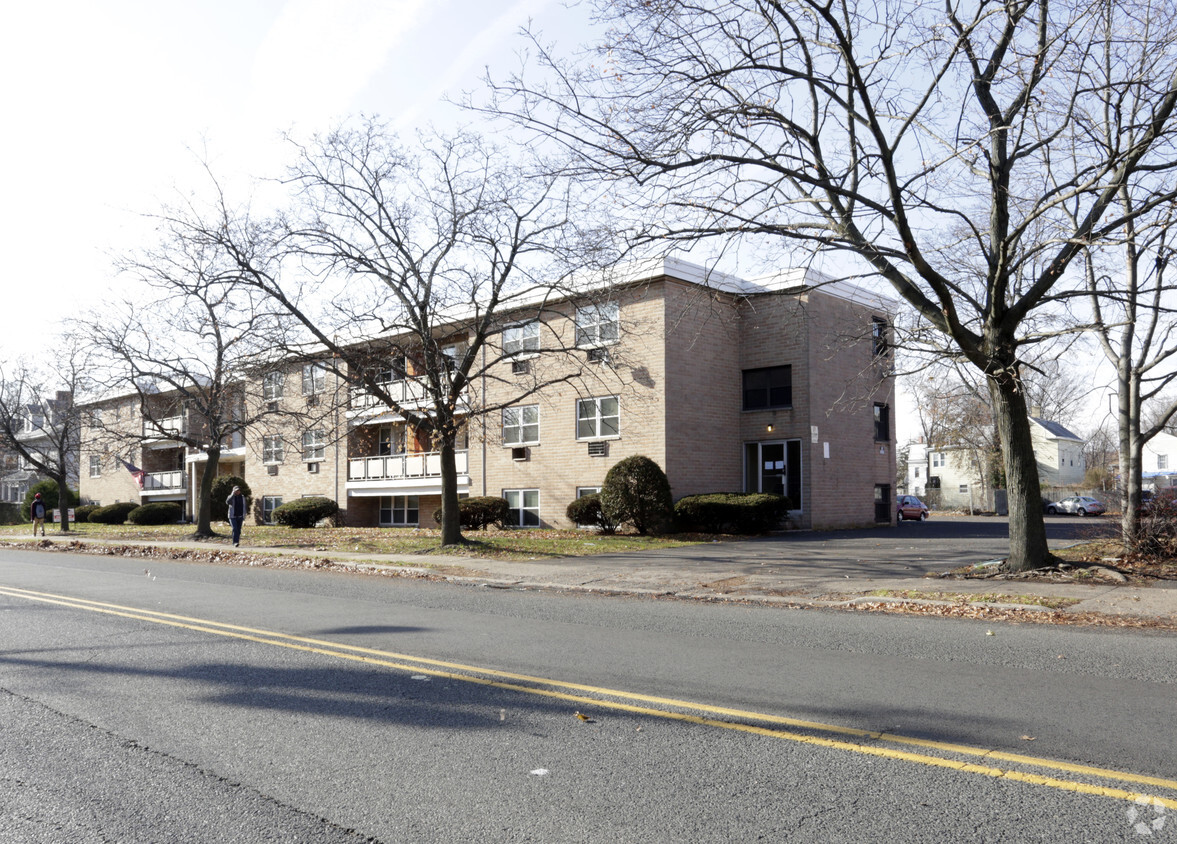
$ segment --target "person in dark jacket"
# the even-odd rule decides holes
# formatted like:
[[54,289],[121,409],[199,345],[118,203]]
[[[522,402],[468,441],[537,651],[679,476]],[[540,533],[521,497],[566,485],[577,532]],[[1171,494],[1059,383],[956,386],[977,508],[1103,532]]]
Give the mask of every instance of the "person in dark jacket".
[[239,487],[235,485],[226,501],[228,509],[228,516],[232,531],[232,542],[235,547],[239,546],[242,526],[246,513],[246,500]]
[[41,493],[36,493],[30,508],[30,512],[33,526],[33,536],[37,535],[38,526],[43,537],[45,536],[44,522],[46,517],[47,511],[45,504],[41,499]]

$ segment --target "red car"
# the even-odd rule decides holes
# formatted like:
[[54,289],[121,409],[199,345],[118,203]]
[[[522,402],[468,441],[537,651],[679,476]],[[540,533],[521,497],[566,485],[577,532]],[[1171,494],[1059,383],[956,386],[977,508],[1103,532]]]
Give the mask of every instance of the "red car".
[[910,520],[926,520],[929,515],[929,508],[915,496],[907,495],[899,495],[897,498],[897,521]]

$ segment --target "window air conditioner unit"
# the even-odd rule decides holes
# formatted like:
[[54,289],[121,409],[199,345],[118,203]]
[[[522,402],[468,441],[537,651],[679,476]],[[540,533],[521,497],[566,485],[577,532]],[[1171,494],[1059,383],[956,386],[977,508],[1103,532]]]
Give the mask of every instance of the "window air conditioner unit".
[[522,375],[530,373],[530,362],[527,360],[512,361],[512,374],[517,375]]
[[588,457],[604,457],[608,455],[608,442],[602,441],[598,442],[591,442],[587,444]]
[[586,351],[587,362],[608,363],[609,359],[609,354],[607,349],[603,348],[593,348]]
[[306,463],[307,471],[308,473],[315,474],[319,473],[320,469],[320,464],[316,462]]
[[513,461],[525,461],[529,459],[529,448],[525,447],[515,447],[511,448],[512,456]]
[[267,411],[274,412],[278,411],[278,402],[275,400],[267,402]]
[[316,407],[319,403],[319,399],[318,395],[308,395],[306,398],[306,403],[308,407]]
[[279,469],[278,465],[270,465],[266,467],[268,475],[275,476],[279,474]]

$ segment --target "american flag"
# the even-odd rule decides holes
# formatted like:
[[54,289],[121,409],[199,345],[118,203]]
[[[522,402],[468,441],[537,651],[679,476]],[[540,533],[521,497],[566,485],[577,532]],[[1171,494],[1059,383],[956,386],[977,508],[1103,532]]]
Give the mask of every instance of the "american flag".
[[142,489],[144,485],[145,472],[139,468],[128,462],[120,459],[120,461],[127,469],[131,474],[140,489]]

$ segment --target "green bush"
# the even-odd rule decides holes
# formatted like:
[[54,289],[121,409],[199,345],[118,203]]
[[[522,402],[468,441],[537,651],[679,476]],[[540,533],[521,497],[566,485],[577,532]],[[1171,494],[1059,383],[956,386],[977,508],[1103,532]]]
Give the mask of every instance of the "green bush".
[[790,502],[785,496],[762,493],[718,493],[702,495],[688,496],[676,502],[674,508],[675,518],[681,529],[712,533],[756,534],[771,530],[777,526],[790,508]]
[[[50,480],[43,480],[31,486],[28,490],[21,505],[21,520],[27,522],[31,520],[31,503],[38,492],[48,511],[59,507],[59,493],[56,481]],[[69,494],[69,499],[67,507],[76,507],[80,500],[77,491],[70,489]],[[46,517],[47,521],[52,520],[52,513],[47,511]]]
[[217,477],[213,482],[211,491],[210,518],[214,521],[227,521],[228,515],[226,500],[230,495],[234,486],[239,486],[246,499],[246,510],[248,514],[252,497],[252,490],[242,477],[226,475]]
[[90,512],[88,522],[115,525],[123,525],[131,511],[136,509],[140,506],[134,502],[120,502],[100,507]]
[[566,516],[579,526],[592,526],[600,529],[603,534],[610,535],[615,534],[618,524],[607,518],[600,502],[600,494],[593,493],[583,496],[572,501],[566,508]]
[[182,517],[182,509],[179,504],[172,502],[153,502],[138,507],[127,514],[127,520],[136,525],[160,525],[177,523]]
[[670,485],[665,473],[657,463],[648,457],[637,455],[622,459],[609,470],[600,494],[602,508],[606,516],[616,524],[631,523],[640,535],[663,532],[671,525],[673,514],[673,504]]
[[307,497],[285,503],[274,509],[273,514],[273,521],[280,525],[297,528],[309,528],[313,527],[322,520],[333,516],[338,513],[339,507],[336,501],[325,497]]
[[79,523],[89,521],[90,514],[95,510],[99,508],[99,505],[91,504],[81,505],[75,509],[75,522]]
[[14,502],[0,502],[0,524],[8,525],[21,524],[19,503]]
[[[459,500],[459,519],[461,528],[471,530],[484,530],[490,525],[496,524],[502,527],[506,527],[510,514],[509,503],[502,497],[472,497]],[[433,512],[433,518],[439,525],[442,521],[442,507]]]

